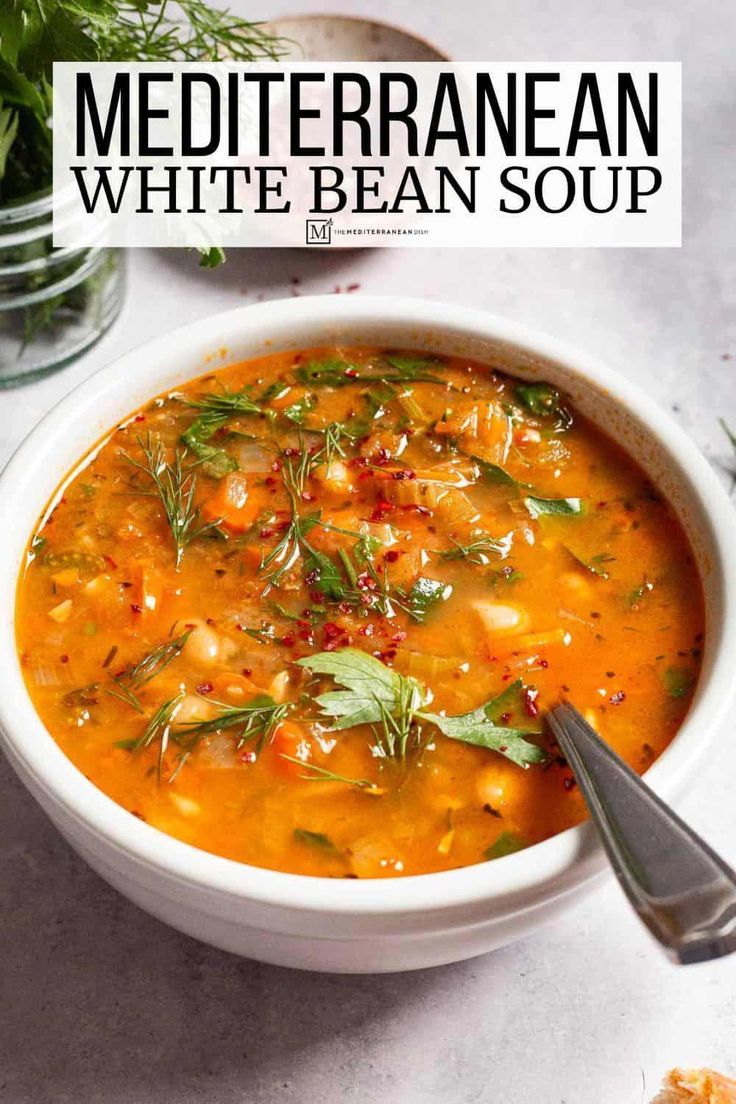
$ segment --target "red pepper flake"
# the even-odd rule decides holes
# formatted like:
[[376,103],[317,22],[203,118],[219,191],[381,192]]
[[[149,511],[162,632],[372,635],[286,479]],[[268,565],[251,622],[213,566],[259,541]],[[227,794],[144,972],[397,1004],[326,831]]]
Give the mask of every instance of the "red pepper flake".
[[407,638],[407,631],[399,629],[394,633],[392,634],[391,639],[392,643],[400,643]]
[[313,569],[305,575],[305,582],[307,586],[311,586],[318,582],[320,577],[320,573],[317,569]]
[[323,632],[325,639],[334,639],[339,636],[344,634],[345,630],[340,626],[333,622],[326,622],[323,627]]
[[198,694],[203,695],[210,693],[214,688],[212,682],[206,681],[197,685],[196,689]]
[[275,487],[277,484],[277,480],[272,476],[267,476],[264,480],[264,485],[268,487]]
[[102,557],[112,570],[117,570],[117,564],[111,556],[104,554],[103,553],[103,557]]
[[250,668],[242,668],[241,673],[244,677],[249,678],[252,674],[252,669]]
[[563,780],[563,786],[566,791],[571,791],[576,785],[575,779],[570,776],[566,776]]
[[274,529],[270,528],[265,529],[261,530],[259,535],[261,539],[268,539],[274,535]]
[[503,723],[507,724],[511,719],[513,714],[510,712],[506,712],[501,715],[500,719]]
[[547,660],[543,658],[539,662],[540,669],[541,668],[546,669],[550,666]]
[[375,627],[371,622],[358,630],[359,635],[368,636],[373,636],[375,633]]
[[369,519],[374,522],[379,522],[386,519],[393,509],[393,505],[389,502],[383,499],[379,499]]
[[251,764],[257,762],[257,753],[253,750],[246,750],[239,755],[239,761],[245,764]]
[[361,286],[360,283],[351,283],[346,286],[346,292],[351,293],[359,290]]
[[522,692],[522,699],[525,710],[530,717],[536,717],[539,713],[539,708],[537,701],[539,690],[530,686],[524,688]]
[[401,554],[399,550],[391,549],[383,554],[383,560],[388,563],[395,563],[399,558]]
[[144,414],[140,413],[134,418],[134,423],[140,423],[145,421],[146,419]]
[[276,473],[280,472],[282,467],[281,461],[277,459],[273,462],[271,466],[271,470]]
[[399,469],[392,473],[392,478],[397,481],[410,480],[416,479],[416,472],[411,469]]
[[621,704],[625,700],[626,696],[625,692],[619,690],[610,696],[609,700],[610,704],[615,705]]
[[68,654],[64,654],[59,657],[60,663],[65,664],[69,662],[69,656]]
[[596,504],[598,509],[602,509],[606,508],[608,502],[604,501],[600,501]]
[[142,613],[142,608],[139,604],[131,603],[130,608],[133,613],[137,615]]
[[281,642],[282,646],[288,647],[292,647],[294,645],[296,637],[291,633],[287,633],[281,638]]

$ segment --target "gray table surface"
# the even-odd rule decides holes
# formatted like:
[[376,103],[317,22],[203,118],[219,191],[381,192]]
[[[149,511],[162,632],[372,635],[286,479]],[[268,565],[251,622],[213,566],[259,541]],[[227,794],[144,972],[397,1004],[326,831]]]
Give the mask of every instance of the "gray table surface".
[[[385,1104],[644,1104],[671,1064],[709,1064],[736,1072],[736,958],[679,971],[664,962],[612,883],[535,937],[475,961],[415,974],[360,978],[306,975],[236,959],[178,934],[140,912],[100,881],[58,836],[4,763],[0,767],[0,1100],[16,1104],[219,1104],[283,1102]],[[110,334],[77,365],[43,382],[0,396],[0,461],[4,459],[56,399],[116,354],[183,322],[238,304],[290,294],[294,276],[301,293],[323,293],[358,282],[362,293],[405,293],[469,303],[537,325],[595,351],[664,404],[728,480],[729,449],[716,420],[725,413],[736,423],[735,256],[733,46],[736,20],[729,0],[623,0],[619,5],[528,0],[514,6],[458,0],[449,5],[403,0],[362,5],[352,0],[320,0],[318,9],[372,15],[415,28],[460,59],[684,60],[685,242],[683,250],[247,252],[232,256],[224,270],[203,274],[184,253],[140,253],[130,257],[130,289],[124,313]],[[736,755],[725,745],[705,766],[682,810],[713,844],[736,862]],[[246,9],[261,18],[310,8],[303,0],[281,5],[262,0]]]

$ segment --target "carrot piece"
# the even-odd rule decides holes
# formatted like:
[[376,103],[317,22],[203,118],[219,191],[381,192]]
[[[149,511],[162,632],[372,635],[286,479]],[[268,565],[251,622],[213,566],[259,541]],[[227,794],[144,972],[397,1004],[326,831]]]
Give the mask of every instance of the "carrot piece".
[[252,525],[263,507],[262,496],[249,487],[247,477],[242,472],[231,472],[221,479],[213,496],[206,500],[203,506],[203,513],[209,520],[218,521],[237,532],[244,532]]
[[274,769],[284,776],[292,778],[298,778],[304,773],[304,769],[300,763],[295,763],[283,757],[287,756],[305,762],[311,759],[311,745],[307,733],[303,727],[291,721],[283,721],[276,728],[271,744],[271,749],[273,756]]

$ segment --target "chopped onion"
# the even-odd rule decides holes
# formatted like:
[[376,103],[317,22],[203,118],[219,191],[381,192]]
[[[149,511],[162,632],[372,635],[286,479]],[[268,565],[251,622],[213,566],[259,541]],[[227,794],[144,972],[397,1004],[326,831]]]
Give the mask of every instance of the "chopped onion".
[[265,472],[269,470],[273,462],[273,456],[257,442],[246,442],[238,445],[234,452],[240,468],[245,473]]

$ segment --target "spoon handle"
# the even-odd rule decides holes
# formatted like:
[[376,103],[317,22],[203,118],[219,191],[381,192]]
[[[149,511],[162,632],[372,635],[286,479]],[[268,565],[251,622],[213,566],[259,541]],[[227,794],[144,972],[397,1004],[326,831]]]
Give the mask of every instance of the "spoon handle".
[[546,718],[576,779],[617,876],[635,911],[676,962],[684,964],[714,959],[736,951],[736,873],[649,788],[629,766],[604,743],[576,709],[566,701],[551,708]]

